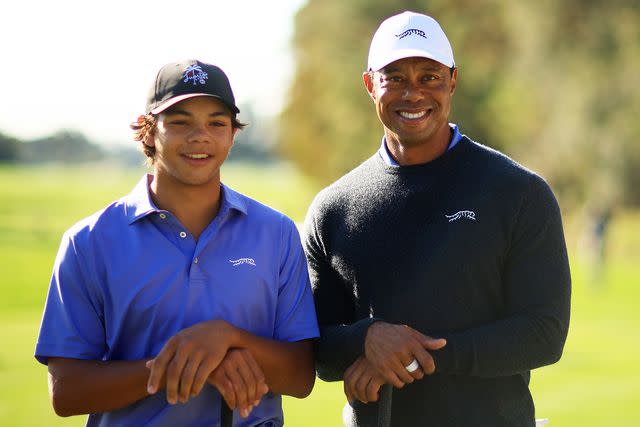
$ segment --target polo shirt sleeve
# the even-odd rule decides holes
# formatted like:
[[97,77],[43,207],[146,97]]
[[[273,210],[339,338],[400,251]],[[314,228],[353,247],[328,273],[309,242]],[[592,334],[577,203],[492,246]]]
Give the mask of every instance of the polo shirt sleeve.
[[280,264],[279,276],[280,276],[274,338],[281,341],[296,341],[318,337],[319,333],[305,256],[303,251],[299,234],[294,223],[286,217],[282,222]]
[[104,321],[101,298],[96,290],[95,281],[88,273],[88,266],[93,263],[83,260],[83,253],[78,247],[76,237],[65,232],[55,261],[35,353],[35,357],[40,363],[47,364],[49,357],[62,357],[80,359],[101,359],[106,352]]

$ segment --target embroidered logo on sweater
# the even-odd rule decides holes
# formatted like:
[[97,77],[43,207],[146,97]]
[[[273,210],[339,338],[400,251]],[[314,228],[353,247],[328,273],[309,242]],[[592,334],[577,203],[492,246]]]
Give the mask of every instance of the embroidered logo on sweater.
[[457,221],[462,219],[466,219],[476,221],[476,216],[475,212],[469,210],[465,210],[463,211],[459,211],[454,214],[450,215],[445,215],[445,216],[448,220],[448,222],[452,222]]
[[255,261],[254,259],[250,258],[240,258],[236,260],[229,260],[229,261],[234,267],[237,266],[244,264],[250,265],[252,266],[256,266]]

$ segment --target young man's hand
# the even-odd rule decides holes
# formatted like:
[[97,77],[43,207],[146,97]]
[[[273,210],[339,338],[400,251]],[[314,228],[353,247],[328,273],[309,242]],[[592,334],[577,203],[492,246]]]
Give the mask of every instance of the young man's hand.
[[199,394],[212,372],[219,366],[230,347],[232,342],[233,327],[226,322],[219,320],[214,320],[199,323],[181,331],[168,340],[158,355],[146,364],[150,369],[148,384],[148,392],[153,394],[161,387],[161,379],[166,375],[166,387],[167,401],[172,405],[179,401],[186,402],[190,396]]
[[242,417],[246,418],[255,406],[259,404],[260,400],[268,391],[268,387],[265,382],[265,377],[261,369],[249,351],[245,349],[232,348],[226,355],[220,364],[208,378],[208,382],[217,388],[228,405],[232,409],[238,408]]

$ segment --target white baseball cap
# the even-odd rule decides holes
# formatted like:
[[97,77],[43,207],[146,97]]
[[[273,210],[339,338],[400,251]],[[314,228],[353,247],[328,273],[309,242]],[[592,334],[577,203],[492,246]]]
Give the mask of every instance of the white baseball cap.
[[382,22],[373,37],[370,47],[368,59],[368,70],[377,71],[396,60],[411,57],[422,57],[434,60],[450,68],[455,66],[452,49],[450,43],[438,22],[430,16],[406,11],[388,18]]

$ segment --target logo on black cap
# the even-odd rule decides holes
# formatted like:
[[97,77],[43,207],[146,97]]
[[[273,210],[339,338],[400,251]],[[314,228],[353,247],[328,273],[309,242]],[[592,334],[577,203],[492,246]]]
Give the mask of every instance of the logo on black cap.
[[197,65],[190,65],[185,71],[182,77],[183,77],[185,83],[192,81],[194,86],[196,83],[205,84],[207,79],[208,79],[208,75],[200,66],[196,64]]

